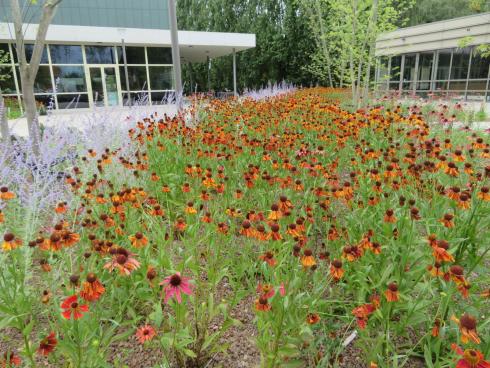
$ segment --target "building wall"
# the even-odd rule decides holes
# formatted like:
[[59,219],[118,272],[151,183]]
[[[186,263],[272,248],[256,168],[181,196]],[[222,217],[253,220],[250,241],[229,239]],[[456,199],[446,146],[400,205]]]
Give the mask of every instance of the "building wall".
[[[169,29],[167,1],[161,0],[63,0],[59,7],[52,24],[67,25],[91,26],[112,27],[140,28],[157,29]],[[37,4],[26,7],[24,19],[29,20],[29,23],[38,23],[40,17],[42,4],[45,0],[39,0]],[[0,22],[10,22],[10,0],[0,0]],[[21,5],[25,3],[30,3],[30,0],[20,0]]]
[[490,12],[443,21],[424,24],[412,27],[403,28],[378,36],[376,43],[376,56],[388,55],[392,55],[458,47],[460,40],[464,38],[471,39],[468,45],[477,45],[486,43],[490,43]]
[[[133,102],[137,101],[144,104],[160,104],[165,102],[165,98],[174,91],[173,78],[173,71],[171,50],[167,47],[151,47],[127,46],[126,49],[129,89],[126,84],[126,73],[121,45],[104,45],[86,44],[82,45],[66,44],[47,44],[45,49],[34,85],[34,89],[36,101],[46,107],[50,105],[55,109],[86,108],[91,106],[118,105],[127,104],[128,92]],[[20,104],[22,97],[18,64],[14,44],[0,42],[0,49],[10,56],[0,64],[0,74],[9,78],[0,81],[0,87],[4,96]],[[29,60],[32,53],[32,44],[26,44],[26,55]]]

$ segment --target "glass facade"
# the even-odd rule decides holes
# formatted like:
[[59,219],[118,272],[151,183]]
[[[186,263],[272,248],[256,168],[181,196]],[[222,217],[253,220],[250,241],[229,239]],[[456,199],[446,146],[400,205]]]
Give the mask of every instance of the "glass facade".
[[490,101],[489,79],[490,75],[490,58],[484,58],[479,55],[474,48],[469,47],[464,49],[445,49],[408,54],[379,57],[377,62],[376,85],[378,91],[395,90],[405,94],[416,94],[424,96],[430,94],[467,99],[472,98]]
[[[64,45],[48,44],[45,48],[34,86],[35,97],[39,104],[47,106],[51,104],[57,109],[80,108],[85,108],[93,106],[115,106],[128,103],[127,99],[128,93],[134,102],[152,104],[160,104],[168,92],[173,90],[172,60],[170,48],[166,47],[143,47],[127,46],[126,51],[129,88],[126,84],[126,70],[121,46],[79,45]],[[4,95],[10,98],[16,98],[21,105],[22,99],[22,93],[20,87],[20,75],[16,52],[14,44],[0,43],[0,49],[8,56],[3,58],[0,63],[0,73],[9,77],[0,82],[0,86]],[[26,55],[28,61],[32,53],[32,45],[26,45]]]

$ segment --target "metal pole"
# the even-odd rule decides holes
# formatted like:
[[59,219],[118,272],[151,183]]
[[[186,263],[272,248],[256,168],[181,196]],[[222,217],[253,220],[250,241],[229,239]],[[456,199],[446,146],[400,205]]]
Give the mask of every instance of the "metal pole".
[[236,55],[236,51],[234,47],[233,49],[233,85],[234,95],[235,97],[238,96],[237,89],[237,76]]
[[472,60],[473,53],[473,49],[471,48],[470,47],[469,54],[470,52],[469,59],[469,64],[467,70],[467,76],[465,85],[464,100],[467,101],[468,88],[470,76]]
[[415,94],[417,90],[418,76],[419,63],[420,57],[420,53],[418,53],[416,54],[415,67],[413,79],[414,80],[413,89],[413,93]]
[[210,58],[211,57],[207,56],[207,87],[209,93],[210,90]]
[[124,66],[125,76],[126,86],[127,90],[127,94],[128,102],[129,106],[132,106],[129,83],[129,76],[128,72],[127,59],[125,45],[124,37],[121,41],[122,43],[122,49]]
[[404,71],[405,59],[405,55],[402,55],[401,62],[399,81],[399,92],[401,95],[402,91],[403,83]]
[[178,35],[177,21],[176,10],[176,5],[175,0],[168,0],[168,4],[169,18],[171,39],[172,49],[172,54],[174,74],[175,87],[176,99],[176,103],[179,111],[182,107],[182,99],[183,93],[182,89],[181,68],[180,52],[179,48]]
[[485,90],[485,97],[484,95],[485,102],[486,104],[487,100],[488,92],[490,80],[490,66],[489,64],[489,69],[488,69],[486,85]]

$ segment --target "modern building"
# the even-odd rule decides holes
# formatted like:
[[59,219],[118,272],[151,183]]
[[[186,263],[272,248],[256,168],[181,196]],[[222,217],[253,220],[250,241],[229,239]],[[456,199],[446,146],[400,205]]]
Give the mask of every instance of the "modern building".
[[404,28],[379,36],[376,42],[377,67],[376,72],[376,83],[377,91],[384,93],[388,91],[397,91],[403,94],[415,94],[425,96],[429,94],[441,95],[447,97],[489,101],[490,97],[489,85],[490,71],[490,57],[483,57],[478,50],[479,45],[490,44],[490,12]]
[[[152,104],[161,104],[167,95],[174,90],[171,45],[168,16],[168,0],[62,0],[48,32],[45,49],[35,84],[36,99],[45,105],[53,104],[56,109],[83,108],[98,106],[116,106],[128,103],[128,93],[132,100],[142,100]],[[201,62],[255,47],[255,34],[247,34],[184,31],[178,31],[182,63]],[[17,99],[20,105],[22,94],[14,38],[14,28],[10,18],[9,0],[0,0],[0,49],[9,55],[9,59],[0,65],[0,75],[11,76],[0,83],[4,96]],[[29,1],[20,1],[24,4],[23,15],[26,22],[25,30],[26,52],[28,61],[32,52],[43,1],[33,4]],[[124,61],[123,45],[126,53],[126,65]]]

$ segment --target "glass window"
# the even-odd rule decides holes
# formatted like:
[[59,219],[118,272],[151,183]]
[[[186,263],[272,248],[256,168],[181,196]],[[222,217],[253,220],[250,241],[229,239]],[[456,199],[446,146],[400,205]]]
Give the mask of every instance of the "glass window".
[[389,58],[384,56],[379,58],[378,66],[379,70],[378,79],[379,77],[378,82],[383,83],[381,82],[386,82],[389,78],[388,70],[389,62]]
[[48,110],[53,109],[55,108],[54,103],[54,99],[53,95],[35,95],[35,99],[38,111],[40,115],[46,115]]
[[468,70],[469,60],[469,50],[462,49],[455,49],[453,55],[453,59],[451,71],[451,79],[466,79]]
[[438,57],[437,76],[437,80],[447,80],[449,77],[449,71],[451,60],[451,50],[441,50],[439,53]]
[[152,90],[168,90],[173,89],[172,67],[158,66],[149,66],[149,72],[151,87]]
[[[127,63],[130,64],[146,64],[144,47],[131,47],[126,46],[126,53]],[[123,63],[122,57],[122,53],[121,51],[120,59],[120,63]]]
[[61,94],[63,95],[57,94],[58,108],[61,109],[65,109],[84,108],[88,108],[89,104],[88,95],[86,94]]
[[472,81],[470,80],[468,84],[468,90],[479,91],[485,90],[486,86],[486,80],[476,81]]
[[157,47],[147,47],[147,51],[148,61],[149,64],[172,64],[172,57],[171,48]]
[[173,99],[174,92],[153,92],[152,90],[151,95],[151,100],[153,105],[162,105],[170,103],[168,101],[172,99]]
[[413,83],[415,75],[415,71],[416,55],[405,55],[404,67],[403,72],[403,89],[412,89],[413,87]]
[[481,57],[478,53],[477,55],[473,55],[472,60],[470,72],[470,79],[487,79],[488,75],[489,68],[490,62],[490,58],[486,57]]
[[[34,93],[52,93],[53,91],[50,69],[49,66],[40,66],[35,80],[34,87]],[[16,68],[17,75],[20,75],[19,67]]]
[[1,66],[0,69],[0,88],[3,94],[15,94],[16,92],[15,81],[13,72],[13,68],[10,66]]
[[49,48],[50,50],[51,60],[53,64],[83,64],[83,59],[81,46],[69,45],[50,45]]
[[82,66],[61,66],[53,65],[53,72],[55,80],[57,92],[85,92],[87,91],[85,79],[85,75],[84,70]]
[[8,44],[4,43],[0,43],[0,64],[8,64],[11,62],[10,57],[10,53],[9,49]]
[[[130,91],[140,91],[148,89],[147,77],[146,72],[146,66],[128,66],[128,72]],[[127,90],[125,72],[124,67],[120,67],[121,84],[122,90]]]
[[[31,44],[27,44],[25,45],[26,57],[28,63],[29,63],[31,59],[33,53],[34,47],[35,46]],[[49,63],[46,45],[43,50],[43,51],[40,64],[47,64]]]
[[395,56],[391,58],[390,80],[390,81],[395,82],[399,81],[400,77],[401,60],[401,56]]
[[419,82],[417,88],[419,90],[430,90],[430,83],[432,71],[434,56],[433,51],[428,53],[419,53],[418,78]]
[[86,59],[88,64],[115,64],[116,62],[115,51],[113,47],[101,46],[85,46]]

